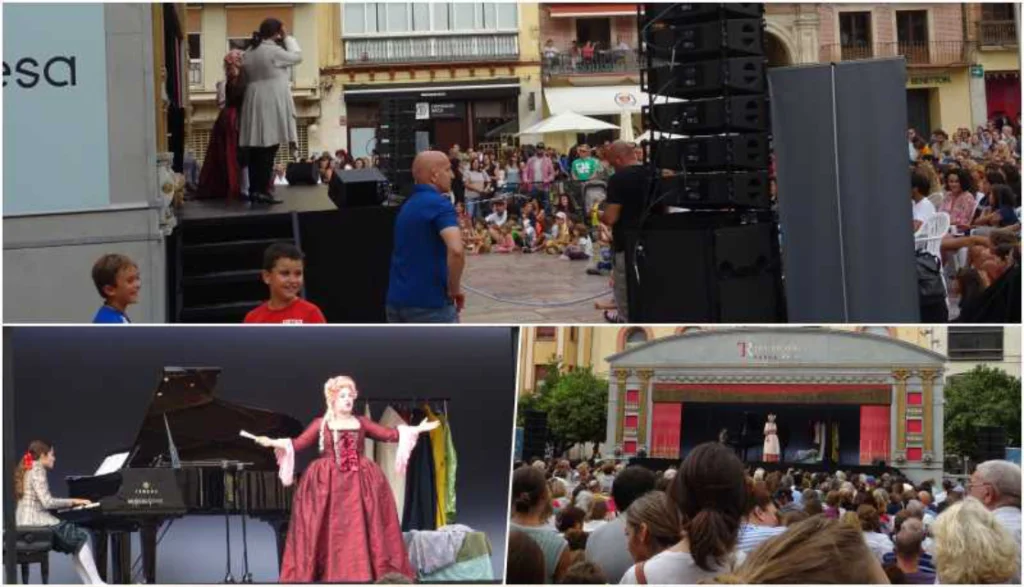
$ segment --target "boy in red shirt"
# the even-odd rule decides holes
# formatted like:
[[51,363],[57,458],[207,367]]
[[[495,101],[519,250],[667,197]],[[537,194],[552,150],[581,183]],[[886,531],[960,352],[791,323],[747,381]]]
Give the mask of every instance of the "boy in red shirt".
[[317,306],[299,297],[303,286],[304,254],[295,246],[288,243],[276,243],[267,248],[264,255],[262,278],[269,288],[270,299],[248,313],[245,318],[244,323],[283,324],[295,324],[326,323],[325,317]]

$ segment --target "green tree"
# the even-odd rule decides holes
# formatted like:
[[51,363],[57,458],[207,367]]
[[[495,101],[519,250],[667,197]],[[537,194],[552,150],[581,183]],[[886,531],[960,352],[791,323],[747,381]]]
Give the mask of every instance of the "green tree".
[[548,428],[551,434],[556,454],[561,454],[575,443],[594,442],[601,442],[605,440],[607,420],[607,404],[608,382],[599,378],[588,367],[561,374],[553,386],[546,391],[544,402],[547,408]]
[[536,383],[536,388],[529,393],[523,395],[518,399],[517,412],[517,426],[523,427],[526,413],[532,411],[547,412],[549,393],[558,383],[561,376],[562,363],[560,357],[552,356],[546,364],[545,376],[542,381]]
[[977,448],[977,427],[996,426],[1006,429],[1008,446],[1020,446],[1021,410],[1021,381],[1001,370],[980,365],[970,372],[947,378],[945,389],[944,432],[945,450],[946,454],[974,455]]

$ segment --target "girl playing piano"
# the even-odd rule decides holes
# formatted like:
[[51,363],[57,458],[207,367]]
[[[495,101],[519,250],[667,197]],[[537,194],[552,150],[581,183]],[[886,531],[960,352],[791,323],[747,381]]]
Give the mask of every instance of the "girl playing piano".
[[53,549],[58,552],[73,555],[74,570],[85,584],[104,584],[98,573],[88,539],[88,532],[69,522],[60,520],[51,514],[51,510],[92,504],[89,500],[53,498],[50,493],[47,478],[47,471],[53,468],[55,461],[54,447],[49,443],[38,439],[30,443],[28,449],[16,465],[14,476],[14,489],[17,502],[16,515],[16,526],[20,528],[31,527],[50,527],[53,534]]
[[318,418],[296,439],[257,437],[256,442],[262,446],[275,449],[280,467],[280,477],[285,486],[292,485],[295,452],[317,445],[319,456],[305,469],[294,495],[292,513],[281,569],[280,582],[373,582],[390,573],[399,573],[415,579],[404,543],[398,513],[389,483],[379,467],[361,453],[365,436],[380,441],[399,443],[397,468],[403,471],[419,434],[438,427],[438,422],[424,422],[417,426],[400,426],[396,429],[387,428],[352,413],[358,391],[352,378],[341,376],[328,380],[324,387],[326,414]]

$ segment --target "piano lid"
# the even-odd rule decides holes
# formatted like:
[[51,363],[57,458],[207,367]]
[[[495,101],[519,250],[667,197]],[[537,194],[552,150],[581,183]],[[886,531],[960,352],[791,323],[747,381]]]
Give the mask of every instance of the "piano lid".
[[152,396],[134,444],[136,451],[127,466],[131,468],[151,467],[162,455],[166,463],[170,461],[165,417],[181,461],[206,461],[229,460],[251,463],[250,470],[275,470],[277,466],[273,452],[237,435],[240,430],[246,430],[254,434],[275,437],[296,437],[304,428],[299,421],[288,415],[241,405],[215,397],[217,380],[221,370],[217,367],[199,367],[195,368],[165,367],[158,385]]

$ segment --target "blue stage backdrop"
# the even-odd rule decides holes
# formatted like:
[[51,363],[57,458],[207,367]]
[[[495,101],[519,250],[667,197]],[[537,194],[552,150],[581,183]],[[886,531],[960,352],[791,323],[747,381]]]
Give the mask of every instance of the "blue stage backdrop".
[[[34,437],[51,440],[56,445],[57,463],[49,478],[54,495],[66,496],[65,476],[92,474],[106,453],[132,443],[164,366],[221,366],[217,397],[233,402],[289,414],[305,424],[324,411],[322,385],[329,376],[346,373],[355,379],[363,397],[451,397],[448,407],[458,462],[458,522],[487,533],[492,543],[495,578],[503,575],[515,389],[515,332],[508,328],[336,328],[144,327],[122,328],[78,327],[74,328],[16,328],[13,333],[14,415],[5,417],[5,424],[13,423],[18,455]],[[161,583],[219,583],[225,576],[224,519],[209,517],[186,517],[175,522],[158,548],[157,580]],[[277,580],[277,558],[273,532],[268,525],[254,521],[249,524],[249,561],[256,583]],[[51,583],[78,583],[68,556],[51,555]],[[234,577],[241,577],[240,519],[232,519],[232,556]],[[4,475],[12,471],[14,455],[4,454]],[[4,507],[13,507],[12,496],[4,495]],[[375,419],[385,406],[375,406]],[[31,579],[39,582],[37,566]],[[140,552],[136,540],[133,557]]]

